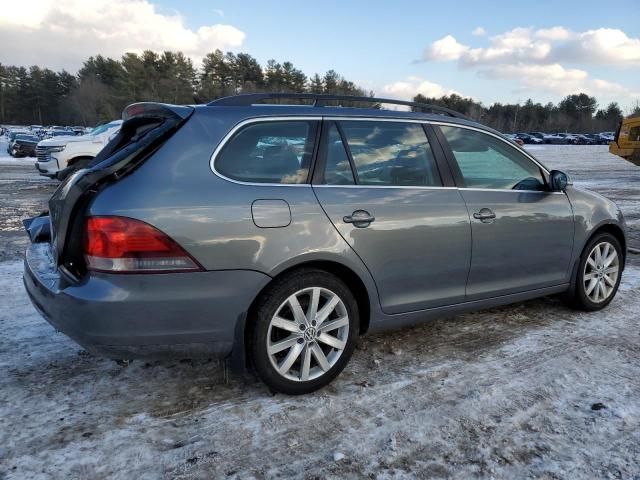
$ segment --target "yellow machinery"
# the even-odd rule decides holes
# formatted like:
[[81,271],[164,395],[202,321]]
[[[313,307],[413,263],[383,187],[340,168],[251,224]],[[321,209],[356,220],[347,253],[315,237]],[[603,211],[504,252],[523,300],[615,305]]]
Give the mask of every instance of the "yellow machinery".
[[640,166],[640,116],[634,116],[623,120],[616,134],[614,142],[609,142],[609,149],[610,153],[617,155],[639,166]]

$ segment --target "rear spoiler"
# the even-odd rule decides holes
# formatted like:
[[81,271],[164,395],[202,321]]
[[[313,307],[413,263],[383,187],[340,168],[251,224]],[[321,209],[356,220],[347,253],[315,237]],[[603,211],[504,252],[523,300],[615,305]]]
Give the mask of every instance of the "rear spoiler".
[[127,106],[123,111],[122,116],[122,120],[125,121],[137,116],[143,116],[169,118],[185,119],[190,116],[194,109],[194,107],[188,106],[182,106],[167,104],[152,102],[139,102]]

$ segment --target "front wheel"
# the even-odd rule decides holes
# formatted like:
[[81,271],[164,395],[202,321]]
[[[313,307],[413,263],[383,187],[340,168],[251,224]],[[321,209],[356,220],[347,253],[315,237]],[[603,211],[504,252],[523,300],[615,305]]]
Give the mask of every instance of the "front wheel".
[[340,279],[325,271],[304,269],[277,280],[258,300],[255,322],[251,338],[251,352],[254,366],[260,378],[274,391],[293,395],[309,393],[323,387],[332,381],[344,368],[352,355],[359,328],[359,315],[357,303],[350,290]]
[[581,257],[576,277],[569,300],[570,304],[577,308],[588,311],[597,311],[607,306],[613,299],[618,289],[621,280],[623,255],[622,249],[618,240],[612,235],[608,233],[601,233],[592,238],[586,246]]

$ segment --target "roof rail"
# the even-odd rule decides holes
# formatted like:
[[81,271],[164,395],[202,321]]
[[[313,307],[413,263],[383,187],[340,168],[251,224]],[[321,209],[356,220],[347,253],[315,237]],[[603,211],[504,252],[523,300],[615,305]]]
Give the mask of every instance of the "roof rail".
[[318,107],[326,106],[327,102],[334,101],[339,101],[362,102],[379,104],[381,103],[408,106],[417,108],[435,113],[468,120],[468,118],[462,114],[448,108],[435,105],[401,100],[361,96],[305,93],[254,93],[250,94],[242,94],[224,97],[212,101],[207,104],[209,106],[247,106],[260,103],[266,100],[285,99],[298,99],[313,100],[313,106]]

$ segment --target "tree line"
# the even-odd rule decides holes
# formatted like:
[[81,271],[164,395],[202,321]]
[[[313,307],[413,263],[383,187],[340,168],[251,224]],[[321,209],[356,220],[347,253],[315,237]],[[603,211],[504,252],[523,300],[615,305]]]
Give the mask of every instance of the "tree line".
[[37,66],[25,67],[0,65],[0,123],[28,125],[78,124],[90,126],[119,117],[124,107],[130,103],[142,101],[155,101],[178,104],[190,104],[204,102],[227,95],[256,92],[321,93],[366,96],[372,95],[333,70],[308,76],[290,62],[268,61],[264,68],[251,54],[215,51],[205,55],[199,68],[184,53],[167,51],[160,53],[145,50],[142,54],[126,53],[118,60],[100,55],[89,57],[75,75],[65,70],[57,72]]
[[[281,62],[270,60],[263,66],[250,54],[215,51],[206,55],[198,67],[184,53],[167,51],[160,53],[145,50],[142,54],[126,53],[119,60],[99,55],[88,58],[76,74],[63,70],[55,71],[37,66],[27,68],[0,64],[0,124],[78,124],[90,126],[119,117],[125,105],[140,101],[155,101],[178,104],[191,104],[239,93],[265,92],[318,93],[370,96],[375,94],[366,91],[333,70],[308,76],[289,61]],[[415,96],[414,101],[436,104],[453,109],[503,132],[524,131],[571,131],[582,132],[614,130],[624,114],[616,102],[600,109],[594,97],[582,93],[566,97],[556,105],[549,103],[545,105],[528,100],[523,105],[495,103],[488,107],[471,99],[454,94],[437,98],[428,98],[422,95]],[[636,105],[634,113],[640,114],[640,105]]]
[[[611,102],[605,107],[599,109],[597,99],[584,93],[567,95],[558,104],[548,103],[544,105],[529,99],[523,104],[509,104],[495,103],[488,107],[470,98],[464,98],[456,94],[447,95],[437,98],[429,98],[419,94],[412,99],[416,102],[434,104],[452,109],[499,131],[507,133],[514,132],[564,132],[587,133],[607,131],[614,131],[623,117],[623,112],[617,102]],[[635,115],[640,115],[640,103],[636,102],[630,114]]]

